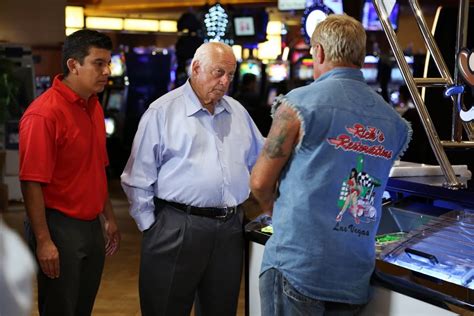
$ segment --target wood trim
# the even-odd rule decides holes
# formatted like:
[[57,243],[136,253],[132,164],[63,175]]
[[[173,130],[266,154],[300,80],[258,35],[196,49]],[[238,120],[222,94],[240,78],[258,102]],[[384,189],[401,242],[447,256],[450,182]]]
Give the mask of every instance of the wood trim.
[[[157,1],[128,3],[116,4],[111,4],[115,1],[106,1],[102,0],[101,4],[91,7],[91,9],[107,11],[147,11],[161,9],[176,9],[205,6],[207,4],[214,4],[211,0],[211,2],[204,0],[197,0],[189,1],[191,0],[175,1]],[[268,5],[277,6],[277,0],[222,0],[218,2],[223,5]],[[103,2],[109,2],[106,4]]]

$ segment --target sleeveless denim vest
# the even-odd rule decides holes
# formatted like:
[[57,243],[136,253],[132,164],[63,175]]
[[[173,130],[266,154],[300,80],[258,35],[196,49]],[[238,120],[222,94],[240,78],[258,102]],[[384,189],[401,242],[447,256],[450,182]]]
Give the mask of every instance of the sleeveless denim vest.
[[282,103],[291,107],[296,111],[301,122],[300,141],[280,176],[279,196],[275,203],[273,213],[273,235],[266,244],[261,272],[271,268],[277,268],[291,284],[302,294],[318,300],[333,301],[354,304],[363,304],[368,301],[370,289],[369,282],[375,263],[375,237],[381,214],[381,200],[392,164],[406,148],[411,136],[411,129],[408,123],[365,83],[360,69],[336,68],[325,74],[310,85],[293,90],[275,103],[275,107]]

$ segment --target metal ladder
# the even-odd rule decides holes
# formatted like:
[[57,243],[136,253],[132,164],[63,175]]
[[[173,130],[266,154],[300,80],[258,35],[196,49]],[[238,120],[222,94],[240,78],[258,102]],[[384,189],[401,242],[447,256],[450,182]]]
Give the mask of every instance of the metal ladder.
[[[429,113],[418,88],[439,87],[449,87],[457,84],[460,80],[460,76],[455,66],[455,78],[451,77],[450,73],[435,41],[433,35],[430,31],[423,16],[421,8],[417,0],[408,0],[415,17],[419,29],[423,37],[425,44],[437,67],[440,74],[440,78],[414,78],[411,72],[408,64],[404,57],[403,51],[398,42],[396,34],[389,20],[390,12],[387,12],[387,7],[395,1],[391,0],[373,0],[373,3],[398,65],[411,95],[424,128],[426,132],[432,149],[444,175],[446,181],[442,186],[452,189],[461,189],[465,185],[458,180],[445,152],[445,148],[451,147],[474,148],[474,126],[473,122],[466,123],[460,120],[458,111],[456,106],[457,98],[462,98],[462,95],[452,96],[453,107],[452,138],[449,142],[440,140]],[[469,0],[460,0],[457,29],[456,54],[456,59],[460,49],[466,45],[468,13],[469,11]],[[469,140],[462,140],[462,127],[465,130]]]

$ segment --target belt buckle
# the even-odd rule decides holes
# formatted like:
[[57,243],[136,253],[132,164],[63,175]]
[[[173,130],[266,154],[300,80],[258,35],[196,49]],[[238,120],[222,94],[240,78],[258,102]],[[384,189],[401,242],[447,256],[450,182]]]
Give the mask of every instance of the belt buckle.
[[235,207],[223,207],[223,210],[226,212],[222,215],[219,215],[214,218],[225,221],[231,216],[235,213],[234,212]]

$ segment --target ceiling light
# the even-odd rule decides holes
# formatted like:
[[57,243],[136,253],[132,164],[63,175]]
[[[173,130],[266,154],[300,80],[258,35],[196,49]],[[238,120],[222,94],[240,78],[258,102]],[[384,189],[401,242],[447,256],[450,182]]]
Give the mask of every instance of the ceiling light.
[[178,31],[177,26],[177,21],[167,20],[160,20],[160,26],[159,28],[160,32],[176,32]]
[[83,28],[84,26],[84,8],[79,6],[66,6],[65,11],[65,24],[66,28]]
[[159,31],[160,27],[160,23],[158,20],[142,19],[130,19],[126,18],[125,20],[124,18],[124,24],[123,29],[129,31],[144,31],[155,32]]
[[77,31],[81,29],[79,28],[66,28],[65,31],[66,36],[68,36]]
[[228,44],[232,43],[227,39],[225,39],[227,28],[229,23],[228,19],[228,15],[222,6],[218,3],[214,4],[205,15],[204,20],[206,31],[205,38],[205,42],[224,42]]
[[96,17],[95,17],[86,17],[86,28],[94,29],[107,30],[122,30],[123,28],[123,19],[121,18]]

